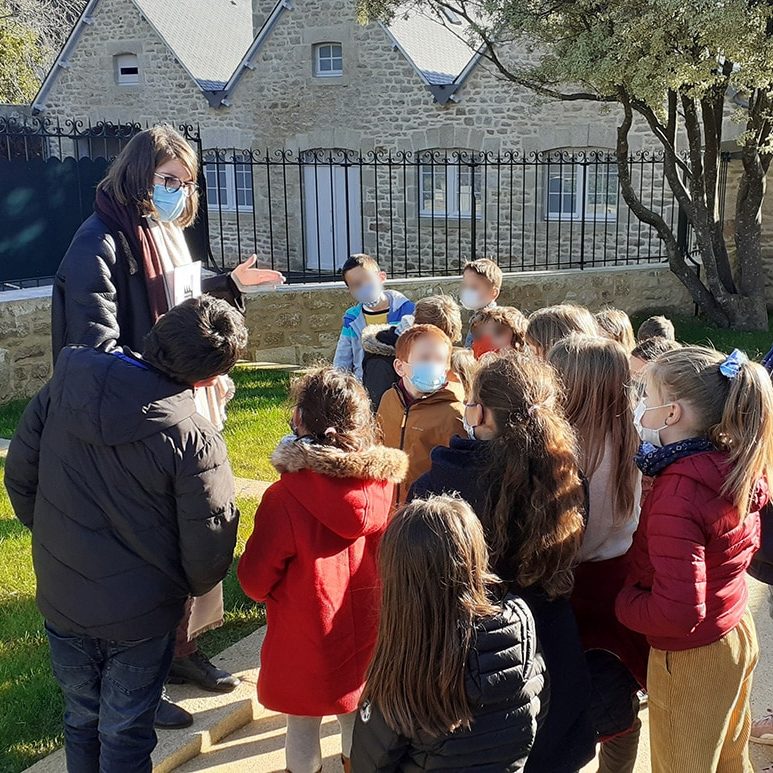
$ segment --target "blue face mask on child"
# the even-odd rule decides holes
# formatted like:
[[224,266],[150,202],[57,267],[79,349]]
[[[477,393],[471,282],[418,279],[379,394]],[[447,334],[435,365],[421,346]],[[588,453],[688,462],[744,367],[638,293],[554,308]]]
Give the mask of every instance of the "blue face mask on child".
[[383,295],[383,286],[379,281],[375,280],[366,283],[359,287],[353,294],[356,300],[365,306],[372,306],[378,303],[381,299]]
[[410,381],[417,390],[423,393],[427,394],[435,392],[442,388],[447,382],[447,369],[445,365],[441,363],[427,362],[418,362],[410,365],[411,369]]
[[181,216],[185,208],[186,195],[182,187],[177,191],[167,191],[164,185],[156,184],[153,189],[152,200],[160,221],[167,222],[173,221]]

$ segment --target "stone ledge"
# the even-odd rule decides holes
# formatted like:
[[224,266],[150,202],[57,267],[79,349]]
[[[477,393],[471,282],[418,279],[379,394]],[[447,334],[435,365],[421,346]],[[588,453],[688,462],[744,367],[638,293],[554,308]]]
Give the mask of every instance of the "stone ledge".
[[[194,715],[194,723],[192,727],[182,730],[158,730],[159,741],[153,755],[153,773],[169,773],[195,757],[208,751],[221,740],[253,721],[269,713],[258,703],[256,687],[260,650],[266,630],[264,626],[224,651],[212,659],[215,664],[239,676],[243,683],[231,693],[225,694],[206,693],[189,685],[168,685],[168,692],[182,706]],[[58,750],[26,770],[30,773],[66,773],[64,750]]]

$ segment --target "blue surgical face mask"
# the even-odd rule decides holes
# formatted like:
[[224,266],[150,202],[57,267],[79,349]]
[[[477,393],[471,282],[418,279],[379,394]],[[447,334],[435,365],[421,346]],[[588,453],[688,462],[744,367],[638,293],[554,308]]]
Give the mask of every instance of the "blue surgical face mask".
[[160,221],[167,222],[174,221],[182,215],[185,208],[186,195],[182,187],[177,191],[167,191],[164,185],[156,184],[153,189],[152,200]]
[[365,306],[372,306],[378,303],[383,296],[383,284],[377,280],[374,280],[361,285],[353,294],[356,300]]
[[432,393],[442,388],[447,383],[447,368],[444,363],[426,362],[418,362],[410,365],[411,371],[410,380],[414,387],[421,392],[427,394]]

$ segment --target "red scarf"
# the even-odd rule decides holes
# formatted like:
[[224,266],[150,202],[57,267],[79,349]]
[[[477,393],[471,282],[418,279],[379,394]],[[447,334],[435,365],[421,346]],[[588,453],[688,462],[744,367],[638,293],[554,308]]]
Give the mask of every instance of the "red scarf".
[[164,280],[163,265],[146,217],[141,216],[137,208],[118,204],[112,196],[100,189],[96,193],[95,211],[113,234],[120,232],[124,234],[135,257],[140,259],[143,270],[151,314],[154,322],[169,309]]

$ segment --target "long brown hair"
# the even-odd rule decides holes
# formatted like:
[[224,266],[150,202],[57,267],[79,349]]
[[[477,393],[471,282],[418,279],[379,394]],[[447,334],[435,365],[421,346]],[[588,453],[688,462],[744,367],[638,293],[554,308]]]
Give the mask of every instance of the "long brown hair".
[[581,480],[575,435],[560,407],[560,387],[554,370],[538,358],[518,353],[509,353],[487,360],[476,373],[471,400],[492,412],[498,435],[488,443],[489,460],[484,479],[488,494],[482,520],[497,574],[521,587],[540,586],[551,599],[570,593],[573,583],[573,569],[584,531],[585,491]]
[[472,716],[465,688],[465,665],[470,647],[474,640],[476,620],[495,615],[499,608],[492,602],[493,592],[499,580],[489,572],[488,553],[481,524],[467,503],[456,497],[436,496],[425,500],[416,500],[398,510],[386,530],[380,546],[380,567],[382,586],[381,612],[377,643],[367,675],[363,699],[376,703],[390,729],[408,737],[415,737],[420,730],[432,736],[439,736],[470,725]]
[[[98,185],[98,189],[106,192],[119,204],[125,206],[136,205],[141,215],[155,214],[152,198],[155,170],[169,160],[177,160],[185,167],[194,182],[198,176],[198,160],[196,154],[182,135],[169,125],[161,125],[139,132],[130,140],[111,164],[106,175]],[[184,212],[175,222],[182,227],[187,227],[195,221],[198,210],[198,192],[194,189],[186,198]]]
[[548,353],[548,362],[558,371],[564,386],[563,403],[567,418],[574,428],[580,441],[583,471],[590,480],[602,462],[608,441],[613,458],[611,481],[614,488],[614,523],[620,524],[635,516],[634,507],[637,472],[633,460],[639,443],[633,423],[630,392],[630,365],[625,351],[619,343],[610,339],[574,334],[558,342]]
[[329,366],[322,366],[311,370],[292,383],[291,390],[291,402],[299,410],[304,428],[312,435],[316,442],[352,452],[363,451],[375,445],[377,434],[376,422],[371,409],[369,397],[362,384],[354,375]]
[[589,335],[598,335],[598,326],[589,310],[583,307],[572,304],[561,304],[555,306],[547,307],[537,310],[530,315],[526,332],[526,341],[535,348],[540,356],[546,356],[551,347],[559,340],[574,332]]
[[769,481],[773,472],[773,387],[769,376],[763,367],[742,356],[737,374],[732,380],[721,373],[720,366],[726,359],[725,355],[712,349],[694,346],[665,353],[646,366],[643,376],[648,389],[655,387],[664,400],[683,400],[693,407],[700,423],[698,431],[713,442],[717,447],[728,452],[729,470],[722,489],[723,495],[730,496],[743,520],[749,512],[750,502],[758,480],[764,475]]

